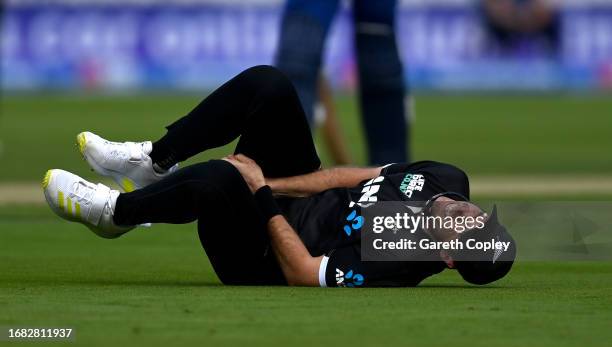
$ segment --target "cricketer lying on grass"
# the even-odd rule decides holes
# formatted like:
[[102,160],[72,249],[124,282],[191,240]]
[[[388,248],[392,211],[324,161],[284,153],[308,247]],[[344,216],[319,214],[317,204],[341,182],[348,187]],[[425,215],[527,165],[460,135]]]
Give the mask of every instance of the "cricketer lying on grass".
[[[390,164],[378,167],[322,169],[301,104],[291,83],[279,70],[268,66],[256,66],[241,73],[217,89],[186,115],[168,126],[166,134],[155,142],[111,142],[90,132],[77,135],[78,148],[93,170],[118,182],[125,192],[115,190],[101,183],[92,183],[64,170],[49,170],[44,176],[43,187],[46,200],[54,212],[65,219],[83,224],[103,238],[117,238],[145,223],[189,223],[197,220],[200,241],[216,273],[223,283],[238,285],[284,285],[361,287],[374,286],[415,286],[428,277],[447,269],[456,269],[467,282],[484,285],[504,277],[511,269],[516,253],[514,240],[498,220],[495,208],[489,215],[469,201],[469,182],[466,174],[455,166],[432,161]],[[428,250],[431,261],[363,261],[360,248],[364,206],[379,201],[422,201],[422,211],[426,216],[480,218],[483,226],[460,232],[443,226],[416,229],[413,236],[440,242],[475,240],[480,243],[494,239],[510,246],[502,248]],[[177,169],[177,164],[201,152],[228,144],[239,137],[234,155]]]

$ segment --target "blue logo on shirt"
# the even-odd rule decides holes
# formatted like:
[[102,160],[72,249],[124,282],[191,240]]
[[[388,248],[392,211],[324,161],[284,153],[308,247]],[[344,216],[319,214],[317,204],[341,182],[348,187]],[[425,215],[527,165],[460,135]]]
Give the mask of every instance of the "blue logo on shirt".
[[344,229],[345,233],[349,236],[352,234],[353,230],[355,231],[359,231],[359,229],[363,226],[364,222],[364,218],[361,216],[357,216],[357,212],[356,210],[352,210],[350,214],[346,217],[346,221],[351,222],[349,225],[344,225],[343,229]]
[[[351,287],[363,285],[364,279],[363,275],[359,274],[353,274],[353,271],[351,270],[344,276],[345,278],[345,282],[347,287]],[[352,283],[348,281],[352,280]]]
[[338,286],[343,287],[351,287],[361,286],[364,282],[364,276],[360,274],[354,274],[353,270],[349,270],[346,274],[340,269],[336,268],[336,281]]

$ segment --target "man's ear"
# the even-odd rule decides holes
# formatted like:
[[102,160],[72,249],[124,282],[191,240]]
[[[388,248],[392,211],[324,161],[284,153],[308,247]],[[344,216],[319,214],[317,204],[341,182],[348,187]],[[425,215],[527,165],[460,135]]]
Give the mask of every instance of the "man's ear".
[[443,250],[439,252],[442,259],[446,264],[448,268],[454,268],[454,262],[452,258],[449,253],[445,250]]

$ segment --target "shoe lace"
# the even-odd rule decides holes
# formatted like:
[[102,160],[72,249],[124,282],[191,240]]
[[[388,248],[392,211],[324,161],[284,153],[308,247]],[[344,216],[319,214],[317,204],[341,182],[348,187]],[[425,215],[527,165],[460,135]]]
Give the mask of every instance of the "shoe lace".
[[71,191],[72,195],[77,198],[77,201],[87,204],[91,203],[93,196],[95,188],[90,185],[82,181],[78,181],[73,183]]
[[[84,205],[88,205],[92,203],[95,192],[96,187],[93,185],[83,181],[73,182],[71,195],[76,198],[78,202],[82,203]],[[111,195],[110,194],[107,196],[103,211],[106,213],[114,214],[114,211],[112,207]]]

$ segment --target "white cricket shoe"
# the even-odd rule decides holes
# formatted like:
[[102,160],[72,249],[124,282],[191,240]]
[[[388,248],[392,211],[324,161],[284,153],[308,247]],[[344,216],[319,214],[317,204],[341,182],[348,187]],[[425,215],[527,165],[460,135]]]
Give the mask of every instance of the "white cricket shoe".
[[83,132],[77,135],[77,145],[81,153],[90,166],[96,173],[113,178],[124,191],[129,192],[142,188],[152,183],[159,181],[176,170],[178,165],[173,166],[171,169],[164,173],[159,173],[154,170],[152,161],[149,155],[152,150],[152,143],[149,141],[137,143],[135,142],[114,142],[108,141],[90,132]]
[[63,170],[53,169],[46,172],[42,184],[46,201],[54,212],[61,217],[67,220],[82,223],[99,236],[106,238],[116,238],[134,228],[133,226],[116,226],[113,220],[114,210],[119,191],[113,190],[102,184],[93,184],[76,175]]

